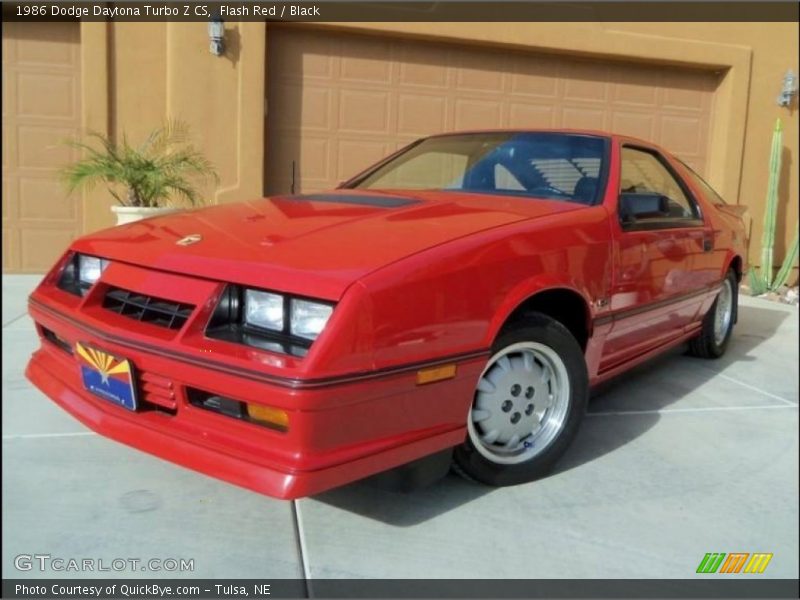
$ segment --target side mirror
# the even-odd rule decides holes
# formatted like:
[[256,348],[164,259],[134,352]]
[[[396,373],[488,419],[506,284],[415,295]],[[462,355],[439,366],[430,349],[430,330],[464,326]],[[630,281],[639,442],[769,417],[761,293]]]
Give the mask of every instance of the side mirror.
[[619,197],[619,201],[618,205],[620,218],[623,225],[630,225],[641,219],[648,219],[669,217],[670,213],[669,201],[667,197],[663,195],[655,193],[622,193]]

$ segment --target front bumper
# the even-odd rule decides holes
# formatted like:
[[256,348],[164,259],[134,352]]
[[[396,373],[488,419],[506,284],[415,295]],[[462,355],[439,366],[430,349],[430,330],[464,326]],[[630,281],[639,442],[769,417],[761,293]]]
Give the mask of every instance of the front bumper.
[[[72,346],[80,340],[132,361],[140,375],[168,383],[175,400],[175,410],[163,411],[157,406],[131,413],[84,390],[75,357],[64,348],[43,337],[41,347],[32,356],[25,374],[39,389],[92,430],[120,442],[191,469],[276,498],[291,499],[311,495],[392,468],[456,445],[465,440],[465,422],[475,385],[486,358],[473,356],[458,361],[457,378],[426,385],[416,385],[416,370],[399,370],[322,386],[292,388],[238,376],[233,372],[211,370],[148,348],[116,342],[42,304],[34,301],[29,308],[41,336],[45,328]],[[284,409],[289,415],[288,432],[276,431],[192,406],[187,399],[186,388],[190,386],[242,400]],[[146,399],[148,385],[140,380],[140,391]]]

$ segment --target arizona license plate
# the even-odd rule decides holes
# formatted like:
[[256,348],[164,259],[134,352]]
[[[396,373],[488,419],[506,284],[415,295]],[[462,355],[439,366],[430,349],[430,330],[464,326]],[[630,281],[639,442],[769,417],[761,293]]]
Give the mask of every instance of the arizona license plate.
[[90,346],[84,343],[77,342],[75,348],[80,368],[83,385],[88,391],[106,400],[132,411],[136,411],[137,405],[136,391],[133,366],[129,360],[117,357],[107,352]]

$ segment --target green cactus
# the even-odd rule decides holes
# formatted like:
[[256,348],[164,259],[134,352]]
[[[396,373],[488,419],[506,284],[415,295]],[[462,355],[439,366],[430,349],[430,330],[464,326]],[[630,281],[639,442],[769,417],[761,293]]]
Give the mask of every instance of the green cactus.
[[798,255],[798,248],[799,240],[797,226],[795,235],[792,243],[786,254],[784,261],[781,267],[772,283],[772,289],[777,289],[784,285],[788,279],[795,261]]
[[752,295],[759,295],[779,289],[787,281],[798,252],[798,235],[797,230],[793,241],[786,255],[782,267],[773,278],[773,265],[774,245],[776,230],[776,218],[778,202],[778,191],[782,162],[782,124],[779,118],[776,123],[773,135],[769,167],[769,176],[762,238],[761,261],[761,267],[759,271],[751,267],[748,274]]

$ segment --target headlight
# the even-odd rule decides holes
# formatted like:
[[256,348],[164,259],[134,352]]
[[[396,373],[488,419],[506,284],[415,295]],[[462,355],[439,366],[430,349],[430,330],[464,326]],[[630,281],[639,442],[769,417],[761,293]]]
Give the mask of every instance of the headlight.
[[221,295],[205,329],[206,337],[245,345],[271,352],[281,353],[299,357],[304,357],[327,324],[335,306],[332,302],[303,299],[287,294],[257,289],[250,289],[229,283]]
[[333,307],[329,305],[303,300],[292,298],[291,303],[290,333],[295,336],[311,340],[315,340],[324,328],[333,311]]
[[282,331],[284,328],[284,298],[282,295],[248,289],[245,292],[245,307],[244,316],[246,324],[275,331]]
[[78,296],[84,296],[88,291],[98,280],[110,261],[98,257],[73,253],[65,265],[58,282],[58,287],[65,291]]
[[81,283],[90,286],[94,284],[99,279],[101,274],[108,264],[108,261],[97,257],[77,254],[78,266],[78,278]]

